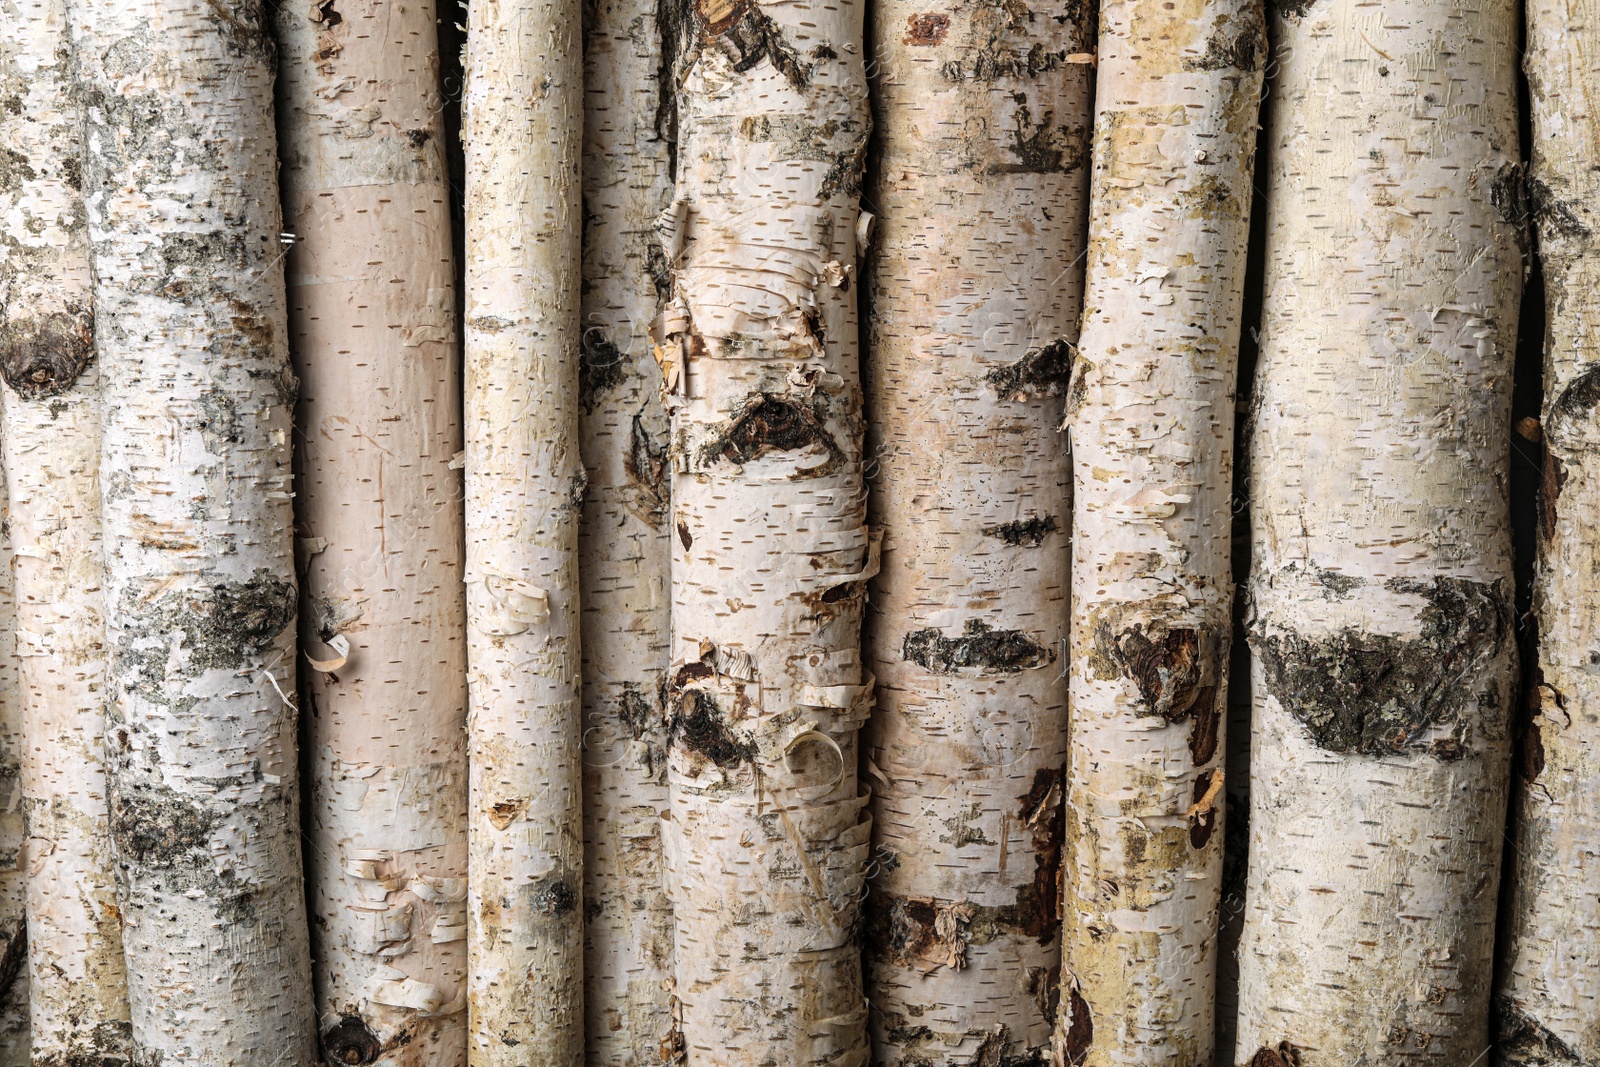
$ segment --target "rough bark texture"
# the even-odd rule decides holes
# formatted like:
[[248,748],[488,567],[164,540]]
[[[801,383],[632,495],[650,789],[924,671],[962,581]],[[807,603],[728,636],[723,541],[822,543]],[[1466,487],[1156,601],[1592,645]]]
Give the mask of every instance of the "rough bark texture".
[[1497,1030],[1502,1063],[1557,1067],[1600,1066],[1600,930],[1593,905],[1600,891],[1600,679],[1596,675],[1596,649],[1600,647],[1596,576],[1600,571],[1600,349],[1600,174],[1593,166],[1600,153],[1600,7],[1594,0],[1536,0],[1529,4],[1526,57],[1533,116],[1532,158],[1526,205],[1537,227],[1546,301],[1544,442],[1547,448],[1534,605],[1539,629],[1538,672],[1528,690],[1530,720],[1521,741],[1523,756],[1513,780],[1518,813],[1507,943],[1500,975]]
[[857,782],[857,731],[869,712],[872,682],[861,661],[860,626],[866,581],[876,569],[877,552],[866,526],[855,297],[860,180],[869,131],[862,57],[862,6],[855,2],[772,5],[701,0],[683,15],[678,74],[680,151],[675,201],[660,223],[664,250],[674,266],[674,296],[655,328],[672,402],[673,599],[667,852],[676,923],[676,986],[688,1065],[861,1064],[868,1057],[857,926],[870,824]]
[[314,1063],[314,1028],[299,839],[294,693],[296,593],[292,553],[290,434],[295,381],[288,362],[272,100],[275,56],[261,3],[195,5],[179,0],[85,0],[73,10],[86,118],[85,188],[96,280],[95,329],[102,375],[102,468],[111,759],[111,817],[130,984],[135,1063],[167,1067]]
[[1252,452],[1254,745],[1252,750],[1251,849],[1236,1061],[1322,1067],[1474,1063],[1486,1049],[1490,970],[1506,791],[1508,718],[1515,680],[1507,474],[1512,357],[1521,283],[1516,112],[1516,9],[1508,0],[1401,0],[1376,11],[1353,0],[1319,0],[1279,10],[1280,60],[1270,124],[1266,287]]
[[469,23],[465,135],[467,156],[466,450],[471,757],[469,943],[471,953],[469,1061],[476,1067],[572,1066],[583,1061],[583,855],[579,606],[577,543],[584,485],[578,430],[582,78],[579,0],[471,0]]
[[648,328],[670,283],[652,224],[670,200],[674,122],[671,71],[667,61],[660,0],[596,0],[586,10],[583,294],[580,381],[582,449],[587,478],[581,547],[584,682],[585,932],[587,1062],[595,1067],[631,1067],[661,1063],[662,1042],[673,1033],[668,980],[672,973],[673,926],[661,854],[662,819],[667,809],[664,697],[668,631],[667,420]]
[[1060,975],[1059,874],[1066,739],[1067,538],[1070,525],[1070,465],[1060,422],[1080,304],[1091,86],[1092,4],[1028,5],[980,0],[932,10],[914,0],[886,0],[874,10],[880,157],[871,203],[882,213],[873,240],[869,381],[873,521],[883,532],[883,569],[874,582],[867,650],[879,695],[867,738],[878,850],[867,928],[875,1062],[889,1065],[1035,1064],[1048,1048]]
[[[27,845],[29,997],[11,1000],[30,1012],[34,1061],[43,1067],[126,1063],[129,1050],[128,996],[112,860],[105,757],[105,658],[99,476],[101,443],[98,369],[93,363],[92,285],[87,227],[81,200],[81,128],[69,70],[71,53],[64,0],[0,4],[0,154],[0,276],[0,422],[16,585],[19,700],[5,693],[4,716],[24,720],[20,809],[7,789],[4,808],[26,816]],[[0,638],[9,648],[12,627]]]
[[315,925],[319,1022],[324,1055],[332,1062],[448,1067],[466,1062],[466,888],[465,625],[459,473],[450,467],[461,441],[453,266],[434,10],[432,0],[339,0],[282,4],[277,13],[285,223],[296,239],[288,258],[291,340],[301,387],[297,416],[298,519],[309,758],[308,865]]
[[1213,999],[1223,851],[1226,679],[1232,622],[1231,519],[1234,395],[1265,30],[1260,0],[1115,0],[1101,7],[1095,136],[1084,320],[1068,416],[1075,472],[1071,651],[1071,752],[1066,811],[1065,944],[1058,1056],[1062,1065],[1205,1067],[1213,1062]]
[[[27,1067],[30,1063],[30,997],[26,921],[27,878],[23,865],[26,830],[22,805],[21,770],[24,736],[19,663],[13,638],[17,617],[11,566],[0,566],[0,804],[0,893],[0,1067]],[[8,562],[13,558],[8,517],[0,518],[0,559]],[[4,478],[0,474],[0,502],[6,500]]]

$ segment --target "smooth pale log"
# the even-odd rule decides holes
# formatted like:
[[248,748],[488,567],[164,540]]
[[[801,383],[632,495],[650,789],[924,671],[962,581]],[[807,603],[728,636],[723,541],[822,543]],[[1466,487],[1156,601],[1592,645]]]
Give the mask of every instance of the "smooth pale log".
[[297,518],[308,745],[307,847],[322,1048],[327,1059],[399,1067],[450,1067],[466,1063],[466,645],[460,474],[451,464],[461,447],[455,284],[435,10],[432,0],[342,0],[335,4],[282,3],[276,14],[284,224],[294,237],[287,261],[291,348],[301,384],[296,414]]
[[585,32],[584,226],[580,411],[581,448],[587,480],[581,534],[584,759],[586,1056],[591,1067],[624,1067],[655,1063],[673,1028],[669,982],[673,966],[673,927],[662,857],[662,816],[667,809],[665,685],[669,617],[668,426],[649,329],[670,284],[653,224],[671,198],[675,82],[663,56],[672,27],[659,20],[657,0],[598,0],[590,7]]
[[469,643],[469,1062],[475,1067],[572,1067],[583,1062],[583,857],[580,610],[577,563],[584,476],[579,447],[580,166],[583,111],[580,6],[575,0],[474,0],[469,4],[464,136],[466,144],[466,498]]

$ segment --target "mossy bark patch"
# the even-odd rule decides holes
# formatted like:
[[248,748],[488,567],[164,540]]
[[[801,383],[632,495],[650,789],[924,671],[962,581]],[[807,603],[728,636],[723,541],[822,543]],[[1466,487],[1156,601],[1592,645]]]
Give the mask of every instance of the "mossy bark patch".
[[1482,699],[1474,683],[1501,653],[1510,631],[1510,606],[1498,582],[1492,586],[1460,578],[1437,578],[1428,584],[1396,579],[1385,584],[1392,591],[1422,596],[1427,602],[1419,616],[1420,634],[1410,639],[1346,628],[1329,636],[1312,638],[1280,627],[1256,624],[1250,643],[1262,661],[1268,692],[1305,728],[1316,745],[1328,751],[1378,756],[1404,752],[1435,726],[1462,721],[1467,709]]

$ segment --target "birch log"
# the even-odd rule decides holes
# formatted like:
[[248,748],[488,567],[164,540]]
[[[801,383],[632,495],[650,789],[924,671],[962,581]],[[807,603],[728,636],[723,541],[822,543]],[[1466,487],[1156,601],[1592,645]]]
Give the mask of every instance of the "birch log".
[[[23,865],[26,830],[21,802],[21,766],[24,753],[23,721],[19,663],[14,639],[17,617],[11,565],[12,547],[9,531],[9,517],[0,520],[0,552],[8,565],[0,567],[0,796],[7,804],[0,811],[0,1067],[28,1067],[31,1063],[30,991],[26,922],[27,876]],[[5,482],[0,475],[0,503],[7,499]]]
[[872,329],[868,372],[874,522],[884,531],[883,569],[874,582],[867,647],[880,701],[867,731],[879,854],[867,928],[875,1062],[888,1065],[1032,1062],[1047,1051],[1059,987],[1063,775],[1066,761],[1066,679],[1060,659],[1066,637],[1070,462],[1059,426],[1080,305],[1092,66],[1093,6],[1075,2],[1050,9],[984,1],[933,12],[916,0],[884,0],[874,14],[881,158],[871,201],[880,212],[869,284]]
[[1252,748],[1251,851],[1243,942],[1237,1063],[1323,1067],[1474,1064],[1485,1051],[1508,757],[1508,718],[1515,680],[1507,477],[1512,358],[1522,277],[1516,113],[1517,10],[1509,0],[1402,0],[1379,9],[1350,0],[1315,0],[1280,11],[1281,59],[1269,129],[1267,261],[1252,454],[1254,743]]
[[1075,474],[1071,654],[1071,752],[1066,823],[1065,958],[1058,1058],[1063,1065],[1201,1067],[1212,1063],[1214,979],[1223,846],[1226,679],[1232,623],[1231,520],[1234,396],[1265,30],[1260,0],[1113,0],[1101,8],[1094,154],[1084,321],[1069,417]]
[[577,539],[584,486],[578,431],[582,88],[580,5],[576,0],[471,0],[469,18],[464,132],[467,156],[466,452],[471,786],[469,829],[470,1062],[476,1067],[571,1067],[584,1061],[580,651]]
[[256,0],[202,7],[176,0],[84,0],[74,10],[75,43],[86,116],[85,188],[95,279],[95,328],[102,382],[102,467],[112,824],[130,989],[135,1062],[177,1066],[312,1065],[315,1055],[298,818],[294,693],[296,593],[292,555],[290,433],[295,381],[288,362],[272,99],[275,56],[263,6]]
[[329,0],[277,8],[285,223],[296,239],[288,258],[291,341],[301,389],[297,414],[298,522],[303,573],[302,638],[307,655],[309,877],[315,922],[319,1023],[324,1054],[329,1060],[401,1067],[450,1067],[466,1062],[466,879],[465,631],[459,474],[450,467],[461,441],[453,265],[434,3],[429,0]]
[[[0,149],[12,161],[0,183],[0,418],[17,605],[18,701],[5,694],[5,716],[22,716],[22,812],[27,820],[28,995],[19,1002],[31,1015],[33,1058],[42,1067],[88,1062],[125,1064],[129,1050],[128,996],[112,860],[105,757],[105,662],[99,476],[101,442],[98,368],[94,363],[90,251],[81,193],[81,122],[73,88],[64,0],[7,3],[0,19]],[[9,647],[11,626],[0,640]]]
[[855,288],[857,253],[867,227],[858,204],[869,130],[862,51],[863,8],[855,1],[762,6],[749,0],[699,0],[687,14],[678,73],[680,146],[675,200],[660,224],[664,248],[674,267],[674,296],[655,328],[672,400],[672,662],[669,686],[671,814],[666,846],[676,925],[676,994],[688,1067],[780,1063],[859,1067],[868,1057],[859,949],[855,940],[870,827],[857,777],[857,730],[868,714],[873,686],[859,650],[863,595],[878,559],[865,522]]
[[1600,627],[1595,614],[1594,577],[1600,570],[1600,423],[1594,408],[1600,397],[1600,264],[1594,231],[1600,223],[1600,71],[1600,4],[1592,0],[1534,0],[1528,5],[1526,58],[1533,126],[1529,205],[1537,224],[1546,300],[1544,440],[1547,450],[1535,599],[1539,638],[1538,667],[1530,689],[1532,720],[1522,741],[1523,755],[1515,781],[1516,825],[1507,944],[1502,960],[1497,1007],[1500,1054],[1507,1065],[1600,1066],[1600,929],[1593,904],[1600,893],[1600,681],[1594,674]]
[[585,36],[584,247],[580,382],[582,451],[587,478],[581,537],[584,692],[585,940],[587,1062],[595,1067],[631,1067],[659,1063],[662,1040],[673,1031],[667,981],[672,973],[673,926],[661,855],[662,816],[667,810],[664,692],[668,629],[667,424],[648,328],[670,283],[652,225],[670,199],[674,92],[658,0],[598,0],[589,7]]

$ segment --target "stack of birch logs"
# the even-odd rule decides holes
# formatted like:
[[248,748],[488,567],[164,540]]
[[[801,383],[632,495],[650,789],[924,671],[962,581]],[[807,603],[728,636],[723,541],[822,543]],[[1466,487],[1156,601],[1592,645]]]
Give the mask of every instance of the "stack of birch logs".
[[466,0],[0,0],[0,433],[6,566],[0,568],[0,1067],[1600,1067],[1600,459],[1600,0],[1102,0]]

